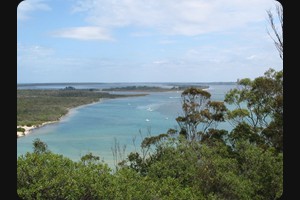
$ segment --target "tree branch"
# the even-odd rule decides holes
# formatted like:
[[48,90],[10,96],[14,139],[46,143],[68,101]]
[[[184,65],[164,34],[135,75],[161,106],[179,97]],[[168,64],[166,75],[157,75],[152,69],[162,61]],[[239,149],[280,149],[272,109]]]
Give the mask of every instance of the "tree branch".
[[271,38],[275,44],[275,46],[277,49],[279,53],[281,59],[283,59],[283,36],[282,38],[283,32],[283,7],[279,5],[277,5],[276,8],[277,17],[278,17],[281,27],[282,32],[281,33],[278,31],[276,25],[275,27],[274,17],[271,11],[269,10],[267,11],[269,22],[271,26],[272,31],[275,36],[276,37],[272,37],[271,33],[267,29],[268,34]]

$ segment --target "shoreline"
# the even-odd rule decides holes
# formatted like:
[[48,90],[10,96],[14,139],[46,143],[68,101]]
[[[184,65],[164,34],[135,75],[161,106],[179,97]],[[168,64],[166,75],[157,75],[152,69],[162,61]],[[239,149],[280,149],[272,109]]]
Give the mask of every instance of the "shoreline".
[[58,122],[59,120],[55,121],[53,121],[45,122],[39,125],[28,126],[24,125],[26,126],[17,126],[17,128],[23,128],[26,130],[23,132],[18,132],[17,130],[17,138],[28,135],[33,129],[41,128],[42,127],[48,124],[50,124]]
[[[87,106],[92,105],[97,103],[101,103],[103,101],[111,99],[115,99],[113,98],[100,98],[99,100],[91,103],[81,105],[71,108],[68,109],[67,113],[59,118],[58,120],[54,121],[50,121],[42,123],[42,124],[30,126],[22,126],[20,125],[16,127],[19,128],[23,128],[26,130],[23,132],[18,132],[17,130],[17,139],[21,137],[25,136],[31,133],[34,129],[41,128],[46,125],[50,124],[57,123],[63,120],[69,116],[78,109]],[[112,92],[134,92],[141,93],[148,92],[152,93],[152,92],[148,91],[131,91],[127,90],[129,91],[109,91]],[[174,91],[170,90],[168,91],[157,91],[153,92],[154,93],[159,92],[176,92]],[[184,90],[177,90],[176,93],[181,92]],[[120,98],[129,98],[127,97],[117,97]],[[149,93],[145,93],[144,95],[149,95]]]
[[94,102],[87,104],[80,105],[72,108],[69,108],[66,114],[60,117],[58,120],[54,121],[50,121],[42,123],[42,124],[30,126],[17,126],[17,128],[23,128],[26,130],[23,132],[18,132],[17,130],[17,139],[21,137],[25,136],[31,133],[34,129],[41,128],[46,125],[60,122],[60,121],[69,116],[75,111],[80,108],[91,105],[102,102],[103,101],[109,99],[107,98],[100,98],[99,101]]

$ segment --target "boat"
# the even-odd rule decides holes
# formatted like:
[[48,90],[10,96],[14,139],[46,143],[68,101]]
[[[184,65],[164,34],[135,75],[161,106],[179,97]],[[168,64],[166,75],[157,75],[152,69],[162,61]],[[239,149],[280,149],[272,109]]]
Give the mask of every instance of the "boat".
[[150,107],[146,109],[149,111],[153,111]]

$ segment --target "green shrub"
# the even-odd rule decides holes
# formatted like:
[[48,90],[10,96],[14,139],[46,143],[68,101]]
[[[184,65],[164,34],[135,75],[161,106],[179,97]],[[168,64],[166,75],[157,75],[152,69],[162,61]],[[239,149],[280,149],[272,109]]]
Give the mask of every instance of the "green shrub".
[[21,127],[17,127],[17,132],[23,132],[24,134],[25,130],[25,129]]

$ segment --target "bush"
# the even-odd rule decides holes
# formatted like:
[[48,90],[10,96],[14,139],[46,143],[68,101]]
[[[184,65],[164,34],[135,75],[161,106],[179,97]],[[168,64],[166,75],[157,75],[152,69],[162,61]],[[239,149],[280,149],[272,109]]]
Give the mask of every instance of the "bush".
[[25,130],[25,129],[21,127],[17,127],[17,132],[23,132],[24,134]]

